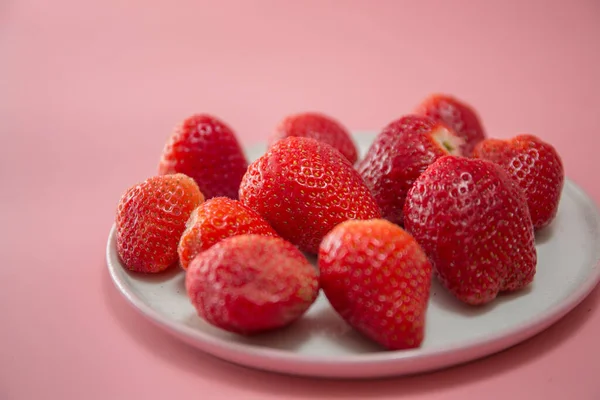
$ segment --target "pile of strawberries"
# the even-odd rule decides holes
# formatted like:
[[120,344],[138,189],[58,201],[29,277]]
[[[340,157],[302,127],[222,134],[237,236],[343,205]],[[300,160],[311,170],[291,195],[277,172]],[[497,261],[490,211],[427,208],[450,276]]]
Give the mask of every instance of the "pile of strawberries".
[[[171,135],[160,159],[158,175],[128,189],[119,202],[116,219],[118,253],[126,269],[142,273],[159,273],[178,264],[185,271],[187,295],[201,318],[223,330],[248,335],[284,327],[301,317],[323,291],[332,307],[357,331],[388,349],[419,348],[424,337],[425,319],[432,279],[436,279],[460,301],[474,306],[492,302],[501,292],[518,291],[533,281],[536,270],[535,232],[551,223],[556,215],[564,180],[563,164],[554,147],[532,135],[519,135],[510,140],[488,139],[473,108],[452,96],[434,95],[424,100],[412,113],[388,124],[377,137],[362,160],[347,130],[340,123],[321,113],[307,113],[288,116],[279,124],[264,155],[249,165],[232,128],[210,115],[195,115],[186,119]],[[317,255],[317,269],[306,259],[309,254]]]

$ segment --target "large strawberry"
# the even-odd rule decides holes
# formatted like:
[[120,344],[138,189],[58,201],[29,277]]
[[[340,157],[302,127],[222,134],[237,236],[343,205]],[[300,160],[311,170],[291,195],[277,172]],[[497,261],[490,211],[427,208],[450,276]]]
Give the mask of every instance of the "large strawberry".
[[540,229],[550,224],[556,216],[564,182],[564,169],[560,156],[552,145],[543,141],[534,135],[522,134],[509,140],[487,139],[479,143],[473,152],[474,157],[486,159],[502,166],[524,191],[535,229]]
[[289,115],[280,122],[270,140],[271,144],[284,138],[292,136],[312,138],[321,141],[330,145],[338,150],[353,164],[357,161],[358,155],[356,147],[347,129],[339,122],[328,116],[321,113],[311,112]]
[[386,220],[376,219],[368,221],[347,221],[335,227],[325,238],[320,246],[318,263],[320,271],[320,284],[332,307],[355,329],[388,349],[402,349],[419,347],[424,337],[425,319],[430,290],[431,274],[431,265],[424,252],[412,236],[399,227]]
[[159,165],[159,174],[183,173],[193,178],[207,199],[222,196],[237,199],[239,185],[242,177],[246,170],[248,163],[241,147],[232,129],[223,122],[215,117],[204,114],[196,114],[185,119],[172,133],[165,145]]
[[319,245],[326,233],[339,223],[349,219],[368,219],[380,217],[380,211],[374,199],[358,173],[341,153],[329,145],[310,138],[290,137],[277,142],[261,157],[250,165],[242,181],[240,188],[240,201],[256,211],[265,218],[280,236],[310,253],[316,253]]
[[258,214],[238,201],[223,197],[208,199],[193,211],[187,223],[187,228],[181,236],[178,249],[180,264],[183,269],[187,269],[190,262],[198,253],[206,250],[223,239],[236,235],[247,234],[260,234],[270,236],[278,236],[271,226]]
[[466,156],[470,156],[475,146],[486,137],[485,132],[479,117],[475,110],[469,105],[453,96],[441,94],[432,94],[426,98],[416,107],[415,112],[435,119],[444,123],[452,129],[465,141],[461,148],[461,153]]
[[415,182],[407,196],[404,208],[404,226],[415,238],[426,252],[443,285],[459,299],[466,303],[475,305],[491,302],[500,292],[518,290],[528,285],[534,278],[537,257],[534,240],[534,230],[523,192],[500,166],[488,161],[451,156],[444,156],[432,164]]
[[280,238],[257,235],[238,235],[219,242],[193,259],[186,274],[185,282],[187,293],[199,316],[211,324],[227,331],[249,335],[283,327],[299,319],[313,303],[317,297],[319,289],[317,272],[297,248]]
[[118,253],[126,268],[132,271],[151,273],[161,272],[177,262],[178,257],[177,248],[179,239],[186,226],[186,222],[191,213],[205,199],[194,181],[190,178],[182,174],[169,175],[152,177],[141,183],[130,187],[121,198],[118,206],[116,218],[117,248]]
[[458,154],[463,141],[453,132],[443,124],[427,117],[410,115],[394,121],[384,128],[372,144],[365,156],[357,166],[357,169],[375,197],[385,219],[398,224],[402,224],[402,211],[406,195],[416,178],[433,162],[440,157],[449,154]]

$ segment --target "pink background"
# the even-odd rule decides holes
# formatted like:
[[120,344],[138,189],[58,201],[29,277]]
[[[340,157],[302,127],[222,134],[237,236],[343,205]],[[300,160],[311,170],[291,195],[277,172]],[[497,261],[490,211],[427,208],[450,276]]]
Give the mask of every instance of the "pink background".
[[2,181],[0,303],[2,309],[0,399],[102,399],[165,398],[306,399],[310,398],[495,399],[600,399],[598,343],[600,329],[599,290],[557,325],[526,343],[490,358],[434,374],[375,382],[310,381],[248,370],[213,359],[167,336],[134,313],[113,287],[105,268],[104,249],[118,199],[126,187],[153,174],[166,136],[175,123],[191,112],[212,112],[236,128],[244,145],[265,139],[279,119],[289,112],[311,109],[327,112],[354,129],[377,129],[407,111],[432,90],[450,92],[476,105],[491,136],[505,137],[530,131],[553,143],[562,154],[568,175],[599,202],[600,182],[596,171],[600,121],[600,2],[595,0],[567,1],[504,1],[500,6],[482,1],[232,1],[4,0],[0,2],[0,129],[3,145],[0,172]]

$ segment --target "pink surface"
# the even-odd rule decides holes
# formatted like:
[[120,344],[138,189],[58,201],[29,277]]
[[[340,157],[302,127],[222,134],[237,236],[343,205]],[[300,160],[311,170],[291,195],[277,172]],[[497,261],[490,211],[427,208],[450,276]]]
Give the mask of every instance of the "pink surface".
[[377,129],[404,113],[430,91],[450,92],[476,105],[491,135],[502,137],[530,131],[553,143],[561,151],[568,175],[600,202],[600,182],[597,177],[600,116],[600,2],[508,1],[492,7],[491,2],[311,1],[74,1],[0,1],[0,130],[4,144],[0,167],[2,182],[0,303],[2,307],[0,399],[218,398],[261,399],[355,398],[454,399],[477,398],[600,399],[598,336],[600,330],[599,289],[556,326],[523,344],[487,359],[434,374],[375,382],[341,382],[311,381],[247,370],[208,357],[167,336],[130,309],[111,284],[104,262],[105,244],[119,196],[126,187],[154,173],[165,138],[175,123],[191,112],[206,111],[219,115],[237,130],[245,146],[265,138],[283,115],[310,108],[332,114],[353,129]]

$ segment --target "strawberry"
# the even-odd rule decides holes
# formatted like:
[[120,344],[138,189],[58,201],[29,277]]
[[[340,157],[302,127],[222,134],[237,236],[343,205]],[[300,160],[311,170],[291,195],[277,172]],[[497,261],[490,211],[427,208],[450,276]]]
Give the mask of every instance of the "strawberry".
[[486,137],[485,131],[475,110],[470,106],[454,97],[441,94],[433,94],[426,98],[416,107],[415,112],[422,115],[428,116],[446,124],[449,127],[460,137],[465,141],[460,150],[463,156],[470,156],[475,146]]
[[185,280],[187,293],[199,316],[211,324],[224,330],[240,334],[249,335],[280,328],[290,324],[302,316],[315,301],[319,291],[317,270],[308,261],[296,247],[280,238],[260,235],[238,235],[223,240],[196,256],[189,265]]
[[374,219],[367,221],[347,221],[338,225],[324,238],[319,250],[320,285],[333,308],[356,330],[388,349],[403,349],[420,347],[424,337],[425,319],[429,297],[432,267],[425,253],[413,237],[401,228],[384,219]]
[[474,150],[473,157],[489,160],[502,166],[524,191],[535,230],[548,226],[556,216],[564,182],[564,170],[561,158],[553,146],[533,135],[521,134],[509,140],[487,139],[479,143]]
[[322,239],[328,231],[341,222],[350,219],[368,219],[380,217],[380,211],[374,199],[358,173],[341,153],[329,145],[310,138],[290,137],[274,143],[267,153],[251,164],[241,183],[240,190],[240,201],[260,214],[275,230],[280,236],[298,246],[305,252],[316,253]]
[[365,156],[357,166],[357,169],[375,197],[385,219],[398,224],[402,224],[402,211],[406,194],[416,178],[434,161],[439,157],[450,154],[458,154],[459,148],[462,144],[462,139],[444,125],[428,117],[409,115],[394,121],[384,128],[372,144]]
[[426,252],[442,284],[461,301],[474,305],[491,302],[501,291],[513,291],[525,287],[533,280],[536,269],[537,256],[535,247],[533,226],[523,192],[501,167],[489,161],[452,156],[444,156],[433,163],[415,182],[407,196],[404,208],[404,228],[413,235]]
[[213,116],[202,114],[197,114],[189,117],[179,124],[169,138],[164,148],[159,165],[159,174],[183,173],[193,178],[206,198],[223,196],[236,199],[241,179],[246,170],[248,163],[241,147],[232,129],[223,122]]
[[208,200],[195,209],[188,220],[186,229],[181,237],[178,248],[179,260],[183,269],[187,269],[190,262],[197,254],[208,249],[216,243],[228,237],[243,234],[260,234],[270,236],[277,236],[274,230],[261,216],[238,201],[224,197],[216,197]]
[[356,147],[347,129],[337,121],[330,117],[320,113],[310,112],[306,112],[288,116],[280,122],[270,140],[271,145],[277,141],[290,136],[312,138],[328,144],[335,148],[339,151],[353,164],[357,161],[358,155]]
[[118,205],[116,219],[117,241],[117,251],[125,267],[130,271],[149,273],[157,273],[166,269],[178,261],[177,249],[178,241],[185,228],[187,219],[195,208],[205,200],[194,180],[183,174],[168,175],[152,177],[141,183],[130,187],[121,198]]

